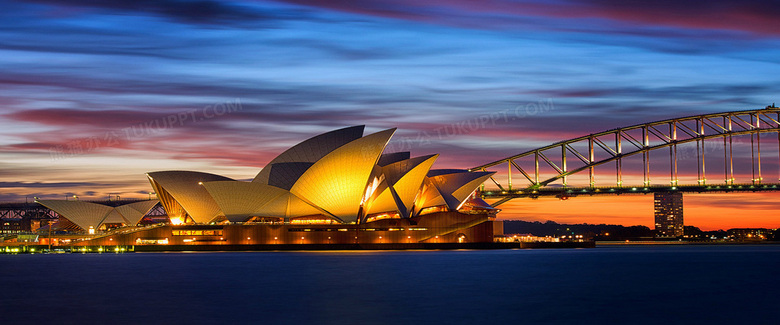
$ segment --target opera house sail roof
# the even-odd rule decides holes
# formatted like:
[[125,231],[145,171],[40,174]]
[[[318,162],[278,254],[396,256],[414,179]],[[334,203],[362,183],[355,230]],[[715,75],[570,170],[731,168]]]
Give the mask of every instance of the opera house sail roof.
[[[456,211],[475,207],[491,209],[486,203],[474,201],[472,193],[493,173],[450,169],[431,170],[439,154],[414,157],[408,152],[383,152],[396,129],[389,129],[363,136],[364,126],[353,126],[317,135],[290,148],[272,160],[250,181],[239,181],[223,176],[201,172],[176,170],[148,172],[147,177],[172,224],[199,224],[259,222],[326,223],[362,224],[382,219],[414,218],[440,211]],[[158,200],[143,201],[117,206],[81,201],[40,200],[41,204],[59,213],[66,221],[67,226],[73,229],[91,230],[106,225],[124,225],[135,226],[157,204]]]
[[380,214],[402,218],[416,217],[423,209],[436,206],[453,211],[458,210],[482,182],[493,174],[489,172],[471,172],[464,170],[430,170],[438,155],[414,157],[408,152],[383,153],[396,128],[389,129],[363,136],[364,126],[353,126],[317,135],[294,146],[273,159],[250,181],[239,181],[207,173],[183,171],[161,171],[148,173],[148,178],[162,204],[174,222],[210,223],[225,220],[238,223],[265,218],[274,218],[288,221],[303,218],[315,219],[338,223],[365,223],[367,215]]
[[166,211],[171,219],[173,223],[185,222],[187,216],[197,223],[209,223],[221,215],[220,208],[206,190],[201,186],[203,182],[216,181],[224,181],[233,179],[217,175],[206,173],[190,171],[162,171],[147,173],[147,177]]
[[259,216],[289,218],[293,216],[320,214],[321,211],[302,200],[285,189],[256,182],[225,181],[205,182],[203,185],[221,209],[227,219],[233,222],[242,222],[252,216]]
[[360,138],[346,144],[334,150],[315,163],[298,179],[290,190],[290,192],[316,206],[320,207],[334,217],[345,222],[353,222],[357,220],[358,214],[370,175],[385,146],[395,131],[395,129],[389,129]]
[[353,126],[332,131],[313,137],[298,144],[292,147],[281,154],[268,163],[267,168],[263,168],[252,181],[266,184],[270,184],[278,181],[278,177],[286,176],[276,172],[272,181],[270,178],[273,167],[285,163],[289,163],[305,165],[312,165],[334,150],[346,144],[362,137],[365,126]]
[[389,159],[385,159],[386,164],[381,166],[381,180],[376,189],[377,196],[370,201],[367,207],[367,214],[391,211],[397,210],[400,215],[405,217],[409,217],[413,206],[427,174],[433,164],[439,155],[432,155],[412,158],[408,158],[408,153],[403,153],[406,157],[394,153],[387,156],[401,157],[401,159],[396,161]]
[[82,201],[50,200],[37,200],[38,203],[56,212],[70,223],[83,230],[98,229],[105,224],[122,224],[132,226],[138,224],[141,220],[159,201],[157,200],[146,200],[122,205],[114,207],[98,203]]

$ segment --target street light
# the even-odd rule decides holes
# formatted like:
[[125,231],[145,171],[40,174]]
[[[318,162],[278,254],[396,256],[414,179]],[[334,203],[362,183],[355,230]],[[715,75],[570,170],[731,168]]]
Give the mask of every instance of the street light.
[[51,233],[53,225],[53,220],[51,219],[49,219],[48,226],[48,247],[49,245],[48,251],[51,252],[52,246],[52,242]]

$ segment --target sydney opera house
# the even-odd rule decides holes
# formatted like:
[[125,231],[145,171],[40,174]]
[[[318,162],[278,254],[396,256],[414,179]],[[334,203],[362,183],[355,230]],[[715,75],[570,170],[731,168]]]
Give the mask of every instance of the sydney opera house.
[[273,159],[250,181],[241,181],[218,175],[191,171],[159,171],[147,173],[147,177],[167,215],[166,222],[149,225],[139,225],[139,221],[158,201],[151,200],[116,206],[80,201],[39,200],[39,203],[57,212],[73,232],[85,235],[72,243],[78,245],[264,245],[333,244],[380,244],[493,242],[493,235],[502,231],[495,221],[497,210],[476,196],[475,192],[493,173],[448,169],[430,169],[439,155],[412,157],[409,152],[384,153],[385,148],[396,129],[390,129],[363,136],[365,126],[353,126],[315,136],[292,147]]

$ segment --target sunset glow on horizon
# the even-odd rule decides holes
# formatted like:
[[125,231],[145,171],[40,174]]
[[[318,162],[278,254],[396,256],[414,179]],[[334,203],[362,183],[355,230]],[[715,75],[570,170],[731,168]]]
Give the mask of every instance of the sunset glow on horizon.
[[[354,2],[306,0],[276,1],[34,1],[0,0],[0,58],[0,202],[31,202],[33,198],[64,199],[76,195],[84,200],[101,200],[115,194],[125,198],[147,198],[151,189],[144,173],[165,170],[192,170],[217,174],[238,180],[251,180],[265,164],[287,148],[314,135],[353,125],[366,125],[366,134],[398,127],[385,152],[411,151],[413,156],[441,154],[433,168],[470,168],[563,140],[625,126],[683,116],[761,108],[780,102],[780,32],[776,22],[780,7],[760,1],[727,2],[663,1],[648,2],[493,0],[476,3],[453,0],[420,2],[375,0]],[[500,206],[502,219],[653,226],[652,195],[515,199]],[[708,230],[742,227],[780,228],[780,192],[685,194],[685,224]],[[780,147],[776,133],[762,134],[763,179],[774,184],[780,179]],[[734,154],[737,182],[751,182],[749,137],[736,137]],[[695,146],[681,146],[680,182],[696,183]],[[708,177],[713,184],[723,182],[723,154],[714,146]],[[654,155],[654,182],[668,185],[668,156]],[[626,184],[642,183],[642,166],[631,160],[624,165]],[[614,185],[607,165],[598,180],[599,184]],[[582,183],[582,174],[571,178]]]

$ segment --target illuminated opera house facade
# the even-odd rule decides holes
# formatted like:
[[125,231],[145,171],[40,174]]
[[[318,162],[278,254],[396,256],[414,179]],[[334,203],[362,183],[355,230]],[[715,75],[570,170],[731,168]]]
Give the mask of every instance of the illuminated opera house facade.
[[[333,131],[313,137],[290,148],[271,161],[250,181],[240,181],[208,173],[189,171],[160,171],[147,173],[148,179],[168,217],[169,222],[139,227],[138,221],[157,201],[141,201],[132,205],[112,207],[81,201],[38,201],[60,214],[83,232],[98,232],[80,243],[84,245],[275,245],[310,244],[379,244],[493,242],[494,231],[501,233],[495,221],[497,210],[476,196],[475,192],[493,173],[448,169],[430,169],[439,155],[412,157],[409,152],[384,153],[385,148],[396,129],[390,129],[363,136],[364,126],[354,126]],[[107,231],[107,224],[122,225]]]

